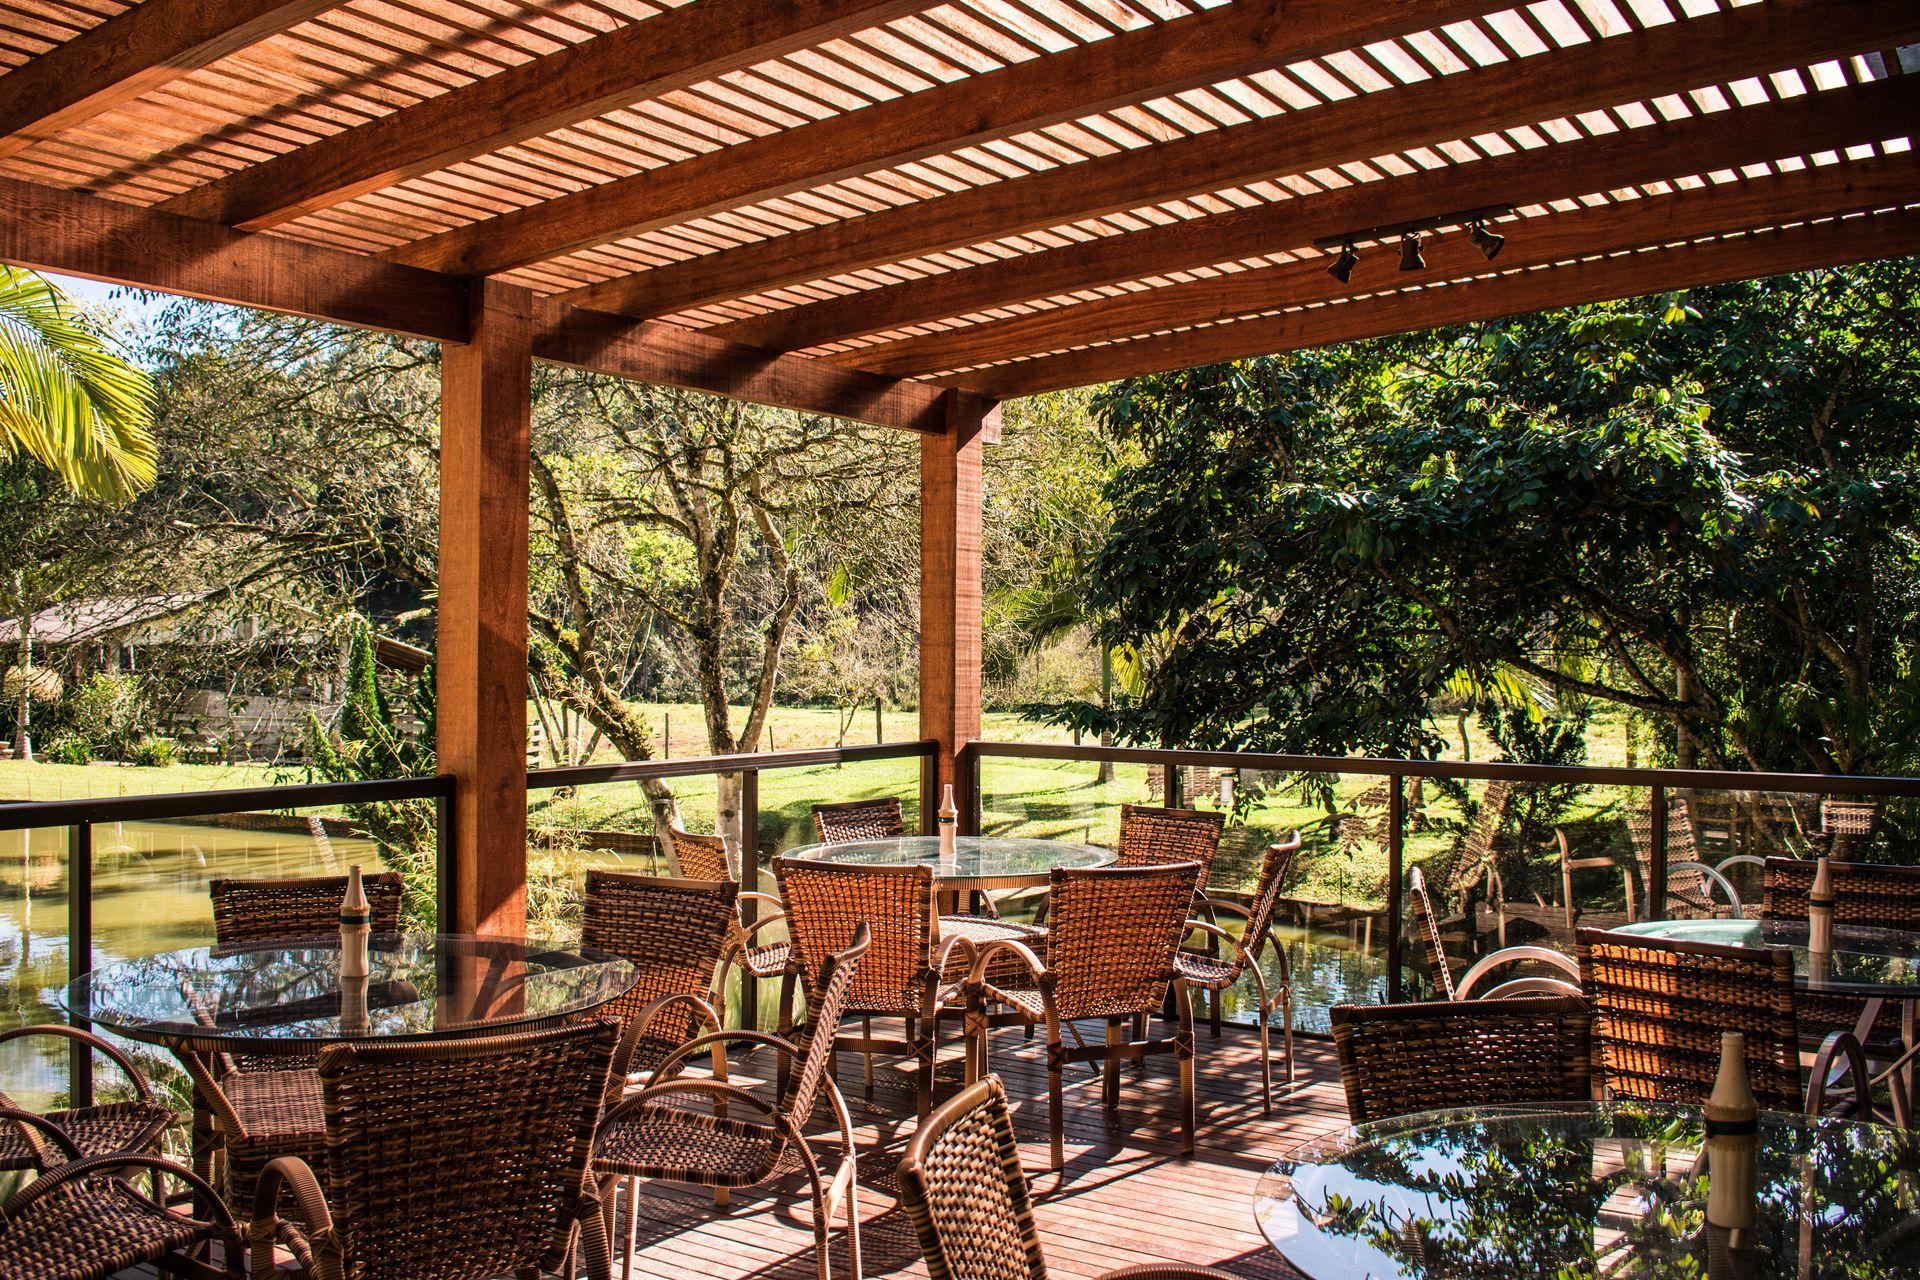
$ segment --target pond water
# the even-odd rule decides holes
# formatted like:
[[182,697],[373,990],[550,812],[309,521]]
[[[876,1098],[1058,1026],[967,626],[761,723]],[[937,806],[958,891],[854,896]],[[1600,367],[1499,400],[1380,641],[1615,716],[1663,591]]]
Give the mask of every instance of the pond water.
[[[94,941],[96,965],[209,942],[213,935],[207,884],[213,878],[269,878],[342,873],[351,862],[376,870],[380,861],[371,843],[358,838],[174,823],[113,823],[94,826]],[[68,831],[64,828],[0,833],[0,1030],[61,1019],[56,994],[68,979]],[[56,1042],[39,1038],[0,1043],[0,1089],[31,1107],[48,1106],[66,1088],[66,1057]],[[139,1061],[160,1064],[151,1049],[141,1048]]]

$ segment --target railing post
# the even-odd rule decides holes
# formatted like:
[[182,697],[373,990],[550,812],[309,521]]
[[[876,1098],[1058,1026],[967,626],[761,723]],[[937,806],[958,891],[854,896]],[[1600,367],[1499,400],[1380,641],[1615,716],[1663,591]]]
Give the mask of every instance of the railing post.
[[981,754],[975,744],[969,742],[962,749],[959,761],[959,769],[965,785],[961,790],[965,793],[957,800],[960,810],[958,835],[979,836],[982,830],[984,802],[982,784]]
[[452,928],[458,893],[454,827],[457,809],[453,796],[458,783],[450,778],[448,788],[435,797],[436,817],[436,927],[445,932]]
[[1656,784],[1651,788],[1649,878],[1647,889],[1647,919],[1665,919],[1668,852],[1668,807],[1666,786]]
[[1403,973],[1404,846],[1405,805],[1403,777],[1397,773],[1389,775],[1388,810],[1388,890],[1386,936],[1387,968],[1387,1003],[1399,1003],[1403,998]]
[[1180,766],[1170,760],[1163,768],[1163,802],[1166,808],[1175,809],[1182,807],[1182,791],[1180,775]]
[[[761,893],[762,873],[759,833],[759,774],[757,770],[744,770],[740,785],[741,861],[745,892]],[[758,1001],[757,980],[749,970],[741,966],[740,1028],[752,1030],[758,1026]],[[744,918],[749,926],[756,922],[759,914],[757,901],[748,901]]]
[[922,835],[930,836],[937,833],[937,808],[939,803],[938,784],[938,762],[934,752],[928,752],[920,757],[920,830]]
[[[71,1003],[69,1021],[75,1028],[90,1029],[90,990],[71,985],[71,981],[94,968],[92,895],[93,891],[93,843],[91,822],[78,822],[69,826],[68,889],[68,978]],[[93,1067],[90,1049],[77,1043],[69,1046],[69,1106],[76,1108],[93,1106]]]

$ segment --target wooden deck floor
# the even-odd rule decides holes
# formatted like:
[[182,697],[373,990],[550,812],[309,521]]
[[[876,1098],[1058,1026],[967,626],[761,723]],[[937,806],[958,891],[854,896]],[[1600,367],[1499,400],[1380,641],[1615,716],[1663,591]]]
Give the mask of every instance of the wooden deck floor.
[[[1252,1218],[1252,1189],[1267,1164],[1295,1144],[1343,1127],[1347,1113],[1330,1042],[1297,1040],[1297,1078],[1290,1087],[1278,1083],[1272,1116],[1260,1115],[1257,1040],[1248,1030],[1229,1026],[1218,1041],[1199,1030],[1199,1143],[1192,1159],[1180,1159],[1172,1106],[1178,1093],[1170,1059],[1153,1062],[1144,1078],[1125,1070],[1120,1110],[1110,1114],[1101,1108],[1097,1079],[1084,1067],[1067,1076],[1067,1163],[1062,1177],[1046,1174],[1033,1181],[1050,1272],[1060,1280],[1096,1275],[1113,1267],[1157,1261],[1210,1265],[1249,1279],[1293,1276],[1260,1238]],[[698,1276],[721,1280],[807,1280],[816,1274],[805,1189],[797,1179],[735,1196],[732,1207],[717,1211],[704,1193],[660,1183],[640,1184],[632,1274],[668,1280]],[[895,1202],[895,1166],[915,1123],[908,1076],[877,1059],[873,1094],[864,1092],[860,1059],[852,1055],[841,1063],[840,1082],[859,1130],[865,1274],[870,1277],[925,1277],[912,1227]],[[1044,1057],[1016,1031],[996,1031],[992,1062],[1018,1103],[1017,1122],[1029,1171],[1047,1162]],[[937,1103],[960,1085],[958,1038],[944,1046]],[[832,1243],[833,1275],[846,1274],[841,1234]],[[767,1064],[749,1058],[736,1074],[756,1077]]]

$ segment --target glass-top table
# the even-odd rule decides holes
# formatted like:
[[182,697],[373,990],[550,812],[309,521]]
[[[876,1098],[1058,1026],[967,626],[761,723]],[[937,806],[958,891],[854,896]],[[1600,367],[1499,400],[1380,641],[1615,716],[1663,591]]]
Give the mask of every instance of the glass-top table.
[[1817,960],[1808,947],[1808,926],[1804,920],[1754,920],[1694,919],[1646,921],[1618,926],[1613,932],[1661,939],[1749,947],[1784,947],[1793,950],[1797,986],[1836,993],[1899,1000],[1920,999],[1920,933],[1835,924],[1831,952]]
[[1359,1126],[1292,1151],[1262,1178],[1256,1191],[1255,1219],[1270,1244],[1310,1280],[1461,1276],[1482,1278],[1569,1275],[1637,1277],[1715,1275],[1865,1280],[1920,1273],[1920,1134],[1887,1127],[1780,1113],[1760,1113],[1756,1228],[1729,1236],[1703,1220],[1709,1174],[1701,1160],[1702,1122],[1698,1109],[1617,1103],[1504,1106],[1421,1113]]
[[127,1038],[165,1046],[179,1053],[311,1054],[323,1045],[347,1040],[452,1038],[548,1024],[607,1005],[631,988],[639,975],[630,963],[608,953],[508,939],[459,935],[375,935],[370,941],[367,977],[348,980],[340,975],[340,942],[338,936],[229,947],[196,947],[108,965],[73,979],[64,991],[68,1011]]
[[932,867],[943,892],[1015,888],[1047,884],[1053,868],[1078,869],[1107,866],[1115,862],[1116,854],[1111,850],[1088,844],[1048,839],[1005,837],[957,837],[955,854],[951,862],[942,862],[938,836],[917,836],[810,845],[790,850],[789,857],[845,864],[872,865],[924,865]]

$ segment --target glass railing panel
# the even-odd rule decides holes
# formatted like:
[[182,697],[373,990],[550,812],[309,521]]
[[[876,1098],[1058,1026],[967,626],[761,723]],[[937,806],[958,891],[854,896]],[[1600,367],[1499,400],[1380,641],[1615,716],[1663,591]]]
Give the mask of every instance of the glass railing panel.
[[[57,995],[69,977],[68,894],[68,831],[64,828],[0,832],[0,981],[4,981],[4,1003],[0,1003],[0,1030],[66,1020]],[[28,1110],[44,1111],[66,1102],[69,1081],[66,1042],[48,1038],[15,1039],[0,1045],[0,1088]]]

